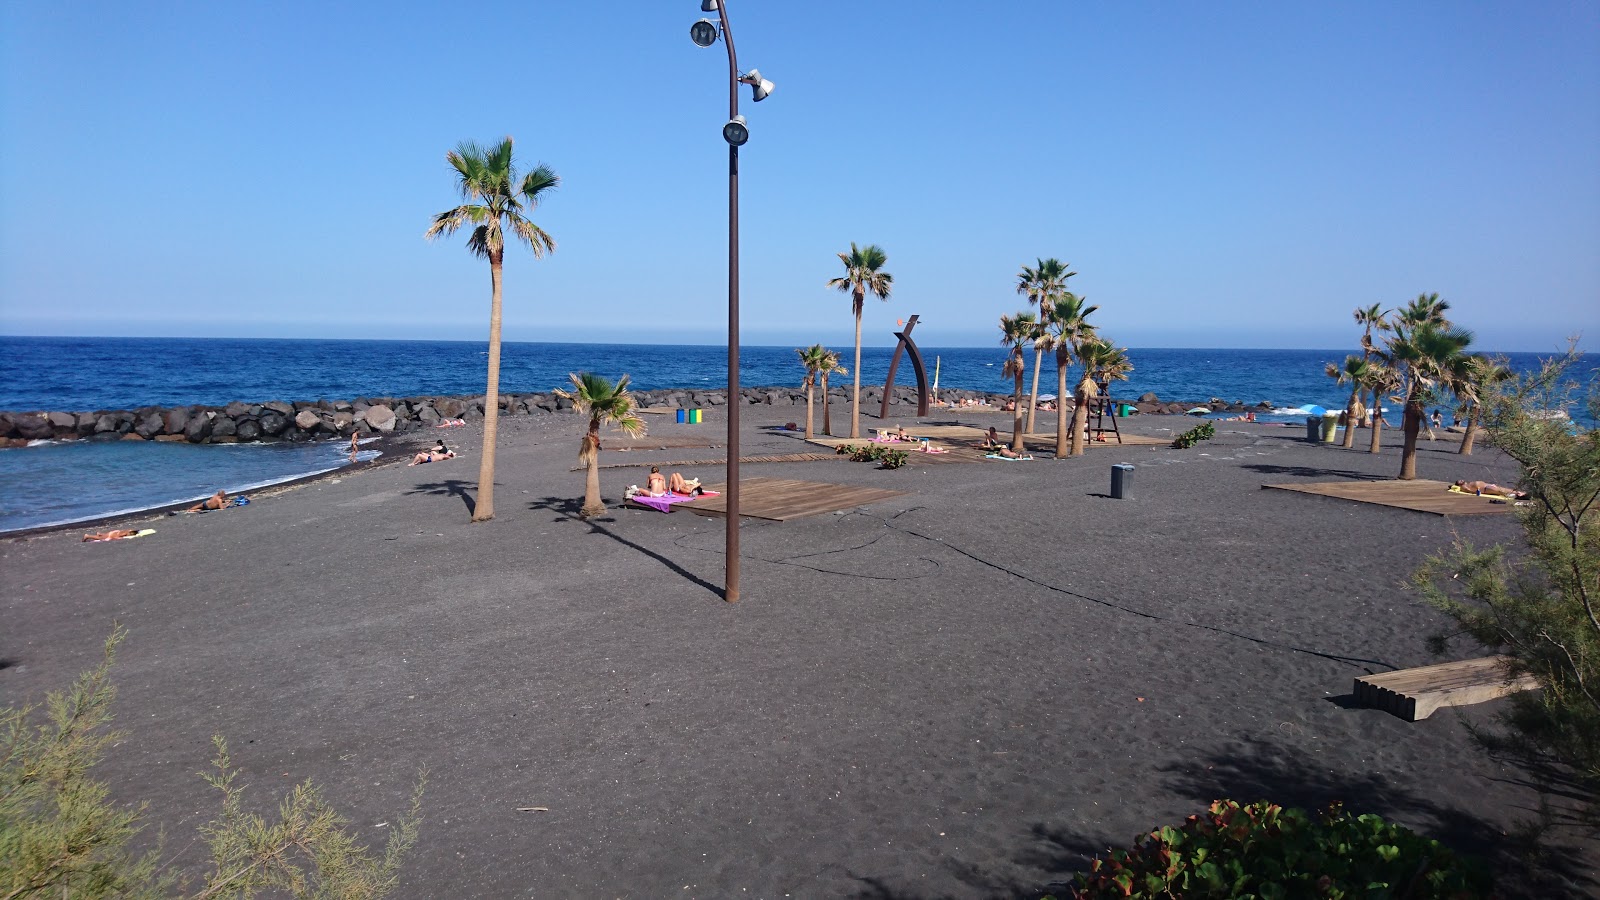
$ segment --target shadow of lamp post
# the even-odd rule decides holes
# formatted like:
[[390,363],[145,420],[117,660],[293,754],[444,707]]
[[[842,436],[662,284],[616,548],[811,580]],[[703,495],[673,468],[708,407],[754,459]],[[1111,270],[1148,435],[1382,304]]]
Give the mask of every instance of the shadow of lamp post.
[[726,565],[724,599],[731,603],[739,600],[739,558],[740,494],[739,471],[740,442],[739,433],[742,402],[739,381],[739,260],[738,163],[739,149],[749,138],[747,123],[738,110],[738,85],[751,85],[755,103],[765,99],[775,87],[756,70],[740,74],[724,0],[702,0],[701,11],[718,13],[718,23],[703,18],[692,24],[690,31],[691,40],[700,47],[711,47],[720,36],[728,49],[730,101],[729,118],[721,131],[729,149],[728,372],[725,555]]

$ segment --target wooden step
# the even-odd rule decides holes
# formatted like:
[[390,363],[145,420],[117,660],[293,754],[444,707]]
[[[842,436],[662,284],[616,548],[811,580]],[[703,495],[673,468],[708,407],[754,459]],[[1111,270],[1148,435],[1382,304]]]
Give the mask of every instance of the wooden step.
[[1389,712],[1407,721],[1417,721],[1426,718],[1441,707],[1476,704],[1539,686],[1531,674],[1508,680],[1509,656],[1493,656],[1481,658],[1451,662],[1355,678],[1353,694],[1359,704]]

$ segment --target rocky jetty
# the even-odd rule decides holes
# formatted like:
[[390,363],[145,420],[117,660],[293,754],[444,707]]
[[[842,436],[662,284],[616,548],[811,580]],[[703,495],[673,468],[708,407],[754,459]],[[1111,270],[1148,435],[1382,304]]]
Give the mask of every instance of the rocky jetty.
[[[348,401],[299,401],[233,402],[223,406],[144,407],[134,410],[0,412],[0,446],[15,447],[37,440],[148,440],[214,444],[260,441],[302,441],[415,431],[454,419],[475,420],[484,416],[484,396],[363,397]],[[708,408],[727,405],[726,390],[636,390],[641,407]],[[503,415],[538,415],[571,412],[572,402],[550,393],[502,393],[498,399]],[[1130,404],[1145,414],[1182,413],[1200,404],[1221,412],[1265,409],[1267,404],[1249,407],[1216,399],[1203,403],[1164,402],[1151,393]],[[791,387],[754,387],[739,392],[747,405],[805,406],[805,390]],[[941,400],[977,399],[999,407],[1009,398],[1008,394],[943,389]],[[916,408],[916,390],[897,385],[890,394],[891,408]],[[863,409],[876,410],[883,400],[881,386],[862,387]],[[848,404],[848,389],[833,385],[829,390],[830,404]]]

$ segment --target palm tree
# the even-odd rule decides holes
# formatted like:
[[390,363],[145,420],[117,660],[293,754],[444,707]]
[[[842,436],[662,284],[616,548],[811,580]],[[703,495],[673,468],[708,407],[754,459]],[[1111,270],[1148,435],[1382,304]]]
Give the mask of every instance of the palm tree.
[[1473,448],[1478,420],[1482,409],[1481,402],[1484,394],[1493,387],[1509,380],[1514,376],[1511,370],[1501,362],[1481,355],[1474,355],[1469,358],[1469,366],[1465,384],[1459,387],[1456,395],[1463,403],[1467,417],[1465,430],[1458,453],[1462,455],[1471,455]]
[[[1085,299],[1069,292],[1062,292],[1051,305],[1048,324],[1052,330],[1057,372],[1057,404],[1056,459],[1068,457],[1067,417],[1065,400],[1067,396],[1066,373],[1084,342],[1094,335],[1095,329],[1085,319],[1099,307],[1086,304]],[[1086,427],[1087,410],[1083,420]],[[1077,419],[1076,406],[1073,420]]]
[[852,241],[850,252],[837,254],[845,268],[845,275],[829,280],[828,285],[851,295],[855,326],[854,381],[852,399],[853,405],[850,438],[860,437],[859,417],[861,341],[862,319],[865,296],[870,293],[887,302],[892,286],[892,275],[881,270],[888,260],[883,250],[875,244],[860,248]]
[[592,372],[569,374],[573,387],[571,391],[557,389],[554,393],[571,401],[578,412],[589,415],[588,427],[580,445],[579,462],[586,466],[586,481],[585,500],[579,515],[590,518],[604,514],[606,509],[600,497],[598,456],[601,449],[600,429],[603,424],[611,424],[630,437],[638,437],[646,432],[645,424],[634,412],[634,400],[628,389],[630,378],[624,373],[614,385],[607,379]]
[[[1365,307],[1357,308],[1354,312],[1354,318],[1357,324],[1366,327],[1361,341],[1362,351],[1362,361],[1370,360],[1374,349],[1370,339],[1374,329],[1386,331],[1390,328],[1386,318],[1387,314],[1378,303]],[[1360,396],[1362,387],[1359,381],[1353,378],[1349,380],[1353,388],[1346,412],[1346,427],[1342,445],[1347,449],[1353,448],[1357,424],[1364,416],[1364,411],[1360,407]],[[1346,369],[1350,365],[1347,358]],[[1345,383],[1343,378],[1340,383]]]
[[808,348],[795,350],[805,371],[803,386],[806,391],[806,420],[804,436],[807,441],[814,439],[813,415],[814,389],[832,353],[820,344],[815,344]]
[[[1097,397],[1100,384],[1116,380],[1126,380],[1133,368],[1126,355],[1126,348],[1118,348],[1096,334],[1092,333],[1080,343],[1077,351],[1084,373],[1075,395],[1074,430],[1074,445],[1087,438],[1087,417],[1089,404]],[[1082,445],[1075,447],[1075,453],[1080,454],[1084,452]]]
[[463,142],[446,156],[457,175],[459,192],[466,203],[436,215],[424,236],[429,239],[452,235],[461,227],[473,226],[466,247],[476,256],[489,260],[492,285],[484,430],[477,495],[470,521],[479,522],[494,518],[493,495],[499,402],[498,391],[501,346],[502,274],[506,229],[530,247],[536,260],[555,250],[554,238],[523,215],[537,208],[543,195],[559,186],[559,176],[542,163],[520,178],[513,160],[513,141],[509,136],[495,146],[483,147],[473,142]]
[[1396,389],[1399,383],[1395,371],[1384,363],[1380,356],[1366,361],[1365,367],[1358,374],[1359,384],[1364,390],[1369,391],[1372,398],[1372,417],[1368,453],[1373,454],[1380,454],[1383,424],[1382,397]]
[[[1049,319],[1050,308],[1065,290],[1067,279],[1078,273],[1067,271],[1069,264],[1065,264],[1054,258],[1036,260],[1037,268],[1022,267],[1018,277],[1017,293],[1026,295],[1031,305],[1037,307],[1040,324],[1039,333],[1035,342],[1034,374],[1028,409],[1026,427],[1027,433],[1032,433],[1035,426],[1035,414],[1043,352],[1054,348],[1057,342],[1045,333],[1045,325]],[[1064,399],[1064,393],[1058,391],[1058,409]]]
[[829,350],[825,360],[819,370],[823,412],[823,430],[825,435],[832,436],[830,411],[829,382],[831,375],[838,374],[849,374],[849,370],[840,364],[840,358],[836,352]]
[[1338,385],[1351,385],[1351,396],[1345,412],[1345,430],[1343,446],[1347,448],[1353,448],[1355,430],[1360,422],[1365,418],[1366,410],[1361,399],[1369,361],[1363,357],[1352,354],[1347,356],[1342,364],[1329,362],[1325,367],[1325,374],[1329,377],[1335,379]]
[[1002,370],[1002,376],[1014,378],[1014,394],[1013,398],[1014,416],[1013,449],[1020,453],[1025,449],[1024,439],[1022,402],[1023,382],[1026,363],[1023,346],[1034,339],[1036,321],[1033,312],[1020,312],[1014,315],[1001,315],[1000,326],[1002,332],[1001,345],[1011,348]]
[[1428,316],[1413,320],[1404,318],[1409,309],[1402,312],[1402,320],[1389,340],[1384,356],[1399,376],[1399,392],[1395,398],[1404,403],[1403,421],[1404,443],[1400,480],[1416,479],[1416,445],[1428,398],[1445,391],[1458,392],[1468,390],[1471,364],[1465,350],[1474,337],[1470,331],[1458,328],[1446,320]]

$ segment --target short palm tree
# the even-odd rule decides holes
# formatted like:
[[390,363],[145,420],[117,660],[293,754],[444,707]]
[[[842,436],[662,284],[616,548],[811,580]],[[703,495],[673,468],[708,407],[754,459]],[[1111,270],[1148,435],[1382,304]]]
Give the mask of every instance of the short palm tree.
[[[1095,332],[1094,326],[1086,322],[1087,316],[1098,310],[1097,306],[1087,304],[1084,298],[1064,291],[1052,303],[1047,323],[1053,336],[1052,346],[1055,352],[1057,376],[1056,459],[1066,458],[1069,454],[1067,415],[1067,370],[1077,357],[1078,350]],[[1077,415],[1075,406],[1073,416],[1076,421]]]
[[1382,398],[1397,389],[1399,381],[1395,371],[1385,364],[1381,356],[1373,356],[1357,374],[1361,389],[1370,392],[1372,399],[1370,436],[1368,452],[1376,455],[1381,452],[1382,431],[1384,426]]
[[1126,355],[1126,348],[1117,348],[1112,343],[1096,334],[1092,334],[1080,343],[1077,352],[1083,367],[1083,377],[1075,393],[1074,434],[1075,442],[1087,438],[1087,411],[1099,394],[1100,385],[1119,380],[1126,380],[1133,368]]
[[586,466],[586,481],[585,500],[579,514],[588,519],[604,514],[606,509],[601,499],[599,483],[599,453],[601,449],[600,427],[608,423],[632,438],[646,433],[645,423],[634,412],[634,399],[628,389],[630,378],[624,373],[614,385],[607,379],[591,372],[570,373],[573,390],[555,390],[556,394],[571,401],[578,412],[589,416],[588,427],[580,445],[579,462]]
[[870,293],[885,301],[889,298],[893,279],[891,274],[882,270],[887,260],[885,252],[875,244],[860,248],[852,241],[850,252],[837,254],[845,269],[845,275],[829,280],[828,285],[851,295],[855,326],[854,380],[852,398],[852,418],[849,438],[860,437],[860,372],[862,320],[865,296]]
[[1013,449],[1020,453],[1025,449],[1024,439],[1022,397],[1026,360],[1023,347],[1034,341],[1036,321],[1033,312],[1020,312],[1013,315],[1001,315],[1000,326],[1002,332],[1001,345],[1011,348],[1002,369],[1002,377],[1014,378],[1014,393],[1013,398],[1014,416]]
[[1366,370],[1369,365],[1368,360],[1359,355],[1349,354],[1342,363],[1326,363],[1325,374],[1341,386],[1348,384],[1351,388],[1351,394],[1345,413],[1345,431],[1343,445],[1347,448],[1353,447],[1354,434],[1358,424],[1364,419],[1366,410],[1361,398]]
[[1472,365],[1466,350],[1473,338],[1472,333],[1443,320],[1427,317],[1398,323],[1384,353],[1385,360],[1399,375],[1399,393],[1396,398],[1404,404],[1403,420],[1404,442],[1400,480],[1416,479],[1416,446],[1428,398],[1441,393],[1466,391]]
[[822,375],[824,369],[829,363],[829,358],[833,357],[836,363],[836,356],[820,344],[815,344],[808,348],[795,350],[805,371],[803,383],[806,393],[806,420],[804,436],[806,440],[814,439],[814,417],[813,412],[814,390]]
[[[1017,293],[1026,295],[1031,306],[1037,307],[1040,325],[1038,338],[1035,342],[1034,375],[1028,408],[1026,427],[1028,434],[1034,431],[1040,374],[1043,353],[1054,348],[1057,342],[1046,333],[1044,325],[1049,321],[1050,308],[1065,291],[1067,280],[1078,273],[1068,271],[1069,266],[1054,258],[1036,260],[1037,266],[1033,268],[1023,266],[1018,277]],[[1064,393],[1058,391],[1058,409],[1064,400]]]
[[519,178],[513,159],[513,140],[509,137],[489,148],[465,141],[447,155],[447,161],[456,172],[459,192],[466,203],[436,215],[424,236],[429,239],[452,235],[463,226],[473,226],[466,246],[474,255],[489,260],[492,285],[483,443],[477,493],[471,521],[487,521],[494,516],[493,491],[499,403],[498,392],[501,347],[502,273],[506,230],[527,245],[537,260],[556,249],[553,237],[524,216],[538,207],[542,197],[560,184],[555,171],[541,164]]
[[[1371,359],[1374,350],[1371,340],[1371,336],[1374,329],[1385,331],[1389,329],[1386,312],[1382,310],[1381,304],[1373,304],[1366,307],[1357,308],[1354,312],[1355,322],[1365,328],[1361,341],[1362,353],[1361,360],[1366,361]],[[1357,379],[1351,379],[1352,391],[1346,412],[1346,427],[1343,440],[1344,448],[1353,448],[1357,424],[1364,418],[1365,409],[1361,409],[1360,395],[1363,389]],[[1350,362],[1347,358],[1346,369]],[[1346,382],[1341,378],[1341,384]]]
[[829,387],[830,376],[837,374],[849,374],[849,370],[841,365],[839,356],[836,352],[829,350],[825,360],[819,370],[820,384],[822,395],[823,423],[823,430],[825,435],[832,436],[831,425]]
[[1513,376],[1511,370],[1501,362],[1481,355],[1475,355],[1469,358],[1467,376],[1463,385],[1458,388],[1457,397],[1465,408],[1466,418],[1465,430],[1458,453],[1462,455],[1471,455],[1475,439],[1475,434],[1482,409],[1481,399],[1489,390],[1510,380]]

